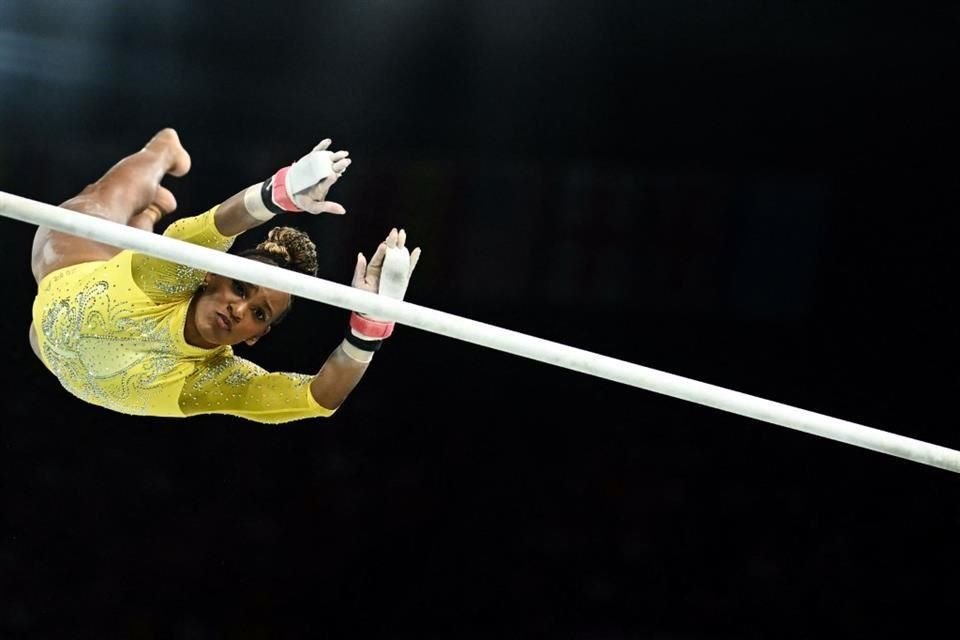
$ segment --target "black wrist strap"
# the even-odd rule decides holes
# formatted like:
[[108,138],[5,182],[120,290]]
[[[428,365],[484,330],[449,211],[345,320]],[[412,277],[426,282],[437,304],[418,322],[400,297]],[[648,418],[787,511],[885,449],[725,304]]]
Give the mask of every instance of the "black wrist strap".
[[280,214],[289,213],[277,205],[273,200],[272,195],[274,176],[272,176],[262,183],[260,195],[264,206],[271,212],[275,214]]
[[381,348],[383,340],[366,340],[359,338],[353,334],[351,329],[347,328],[345,335],[345,339],[353,346],[364,351],[376,352]]

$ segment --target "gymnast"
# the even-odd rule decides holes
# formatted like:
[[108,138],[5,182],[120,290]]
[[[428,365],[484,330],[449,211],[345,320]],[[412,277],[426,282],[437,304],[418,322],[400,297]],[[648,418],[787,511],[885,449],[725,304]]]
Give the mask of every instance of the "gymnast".
[[[34,352],[67,391],[82,400],[123,414],[164,417],[223,414],[271,424],[332,415],[357,385],[382,342],[392,334],[394,323],[352,312],[344,338],[315,375],[269,371],[233,353],[233,345],[258,343],[289,313],[293,297],[286,293],[42,227],[35,232],[31,267],[39,288],[33,304],[29,339]],[[325,197],[352,161],[347,151],[330,152],[327,138],[298,161],[198,216],[180,219],[166,227],[165,236],[226,252],[238,235],[282,215],[309,213],[345,214],[345,207]],[[95,182],[59,207],[149,231],[178,205],[172,193],[159,183],[166,176],[184,176],[192,163],[175,129],[167,128],[156,133],[142,149],[120,160]],[[393,228],[368,260],[359,253],[351,286],[402,300],[421,250],[407,251],[405,231]],[[317,249],[307,234],[290,226],[275,226],[257,246],[238,253],[244,257],[313,276],[317,273]]]

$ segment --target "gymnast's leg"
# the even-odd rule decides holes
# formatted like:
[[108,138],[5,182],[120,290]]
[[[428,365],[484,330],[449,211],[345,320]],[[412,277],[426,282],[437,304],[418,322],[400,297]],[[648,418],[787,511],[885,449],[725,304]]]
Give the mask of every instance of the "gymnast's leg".
[[[86,187],[81,193],[61,204],[63,208],[152,231],[154,225],[158,219],[176,208],[176,201],[172,193],[159,184],[165,175],[182,176],[189,172],[191,161],[189,155],[183,147],[175,130],[166,128],[154,135],[141,150],[122,159],[107,171],[100,179]],[[108,260],[122,249],[40,226],[35,235],[32,253],[32,270],[37,283],[54,270],[90,261]]]

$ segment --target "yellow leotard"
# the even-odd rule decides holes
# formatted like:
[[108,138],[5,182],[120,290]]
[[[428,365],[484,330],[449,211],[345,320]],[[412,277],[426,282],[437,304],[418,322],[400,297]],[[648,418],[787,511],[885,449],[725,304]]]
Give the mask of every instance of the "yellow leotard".
[[[200,414],[228,414],[264,423],[281,423],[299,419],[332,415],[335,411],[320,406],[310,394],[311,375],[267,371],[252,362],[234,355],[229,345],[207,350],[186,343],[183,330],[191,298],[202,282],[205,272],[126,249],[107,261],[85,263],[53,271],[40,282],[33,306],[33,319],[44,364],[70,393],[85,401],[129,415],[183,417]],[[166,236],[223,251],[229,250],[234,238],[221,235],[214,225],[214,208],[202,215],[181,219],[167,228]]]

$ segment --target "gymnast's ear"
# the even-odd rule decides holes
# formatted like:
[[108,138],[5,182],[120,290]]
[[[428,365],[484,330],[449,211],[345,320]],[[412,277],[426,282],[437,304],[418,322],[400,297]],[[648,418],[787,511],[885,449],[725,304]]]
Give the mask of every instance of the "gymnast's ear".
[[268,325],[264,331],[259,335],[246,340],[245,344],[249,346],[253,346],[260,339],[270,332],[271,328],[271,325]]

